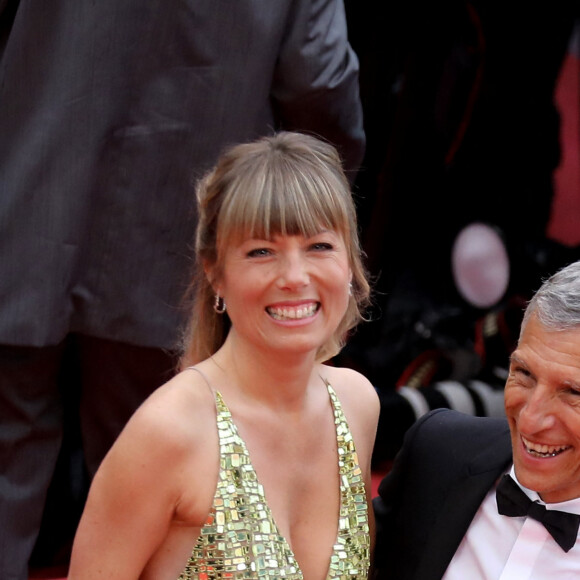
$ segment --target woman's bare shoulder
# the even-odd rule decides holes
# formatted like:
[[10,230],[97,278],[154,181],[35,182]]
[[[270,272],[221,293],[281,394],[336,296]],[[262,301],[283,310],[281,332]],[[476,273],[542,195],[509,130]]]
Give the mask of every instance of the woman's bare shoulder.
[[353,369],[345,367],[336,367],[328,365],[322,365],[321,375],[328,380],[341,400],[344,398],[348,400],[358,401],[365,405],[377,406],[379,402],[376,390],[370,381],[364,375]]
[[107,486],[113,496],[116,489],[135,489],[134,482],[138,480],[140,488],[155,496],[164,494],[175,497],[182,493],[181,473],[197,473],[199,466],[206,466],[216,453],[217,437],[215,405],[212,393],[197,373],[184,371],[159,388],[142,404],[129,421],[104,460],[95,478],[99,486]]
[[179,410],[186,406],[193,405],[197,408],[201,405],[202,408],[208,407],[213,407],[215,400],[210,386],[202,374],[192,369],[185,369],[177,374],[167,382],[155,390],[145,402],[139,410],[149,413],[158,408]]
[[336,367],[323,365],[321,375],[327,379],[337,394],[345,413],[351,429],[359,433],[364,433],[364,438],[370,440],[374,439],[380,411],[380,402],[376,390],[372,384],[364,375],[350,368]]
[[151,394],[130,419],[117,441],[116,446],[131,450],[134,446],[162,456],[170,452],[178,452],[180,448],[191,453],[192,443],[199,444],[205,437],[207,431],[215,432],[215,399],[209,387],[200,374],[187,369],[178,374]]
[[[118,571],[118,560],[122,561],[127,569],[141,570],[163,542],[173,525],[199,526],[204,522],[211,505],[219,464],[214,399],[210,389],[196,373],[186,372],[178,375],[156,390],[134,414],[105,458],[94,478],[75,542],[73,566],[77,572],[87,566],[102,566],[104,570]],[[94,552],[94,546],[106,546],[103,550]]]

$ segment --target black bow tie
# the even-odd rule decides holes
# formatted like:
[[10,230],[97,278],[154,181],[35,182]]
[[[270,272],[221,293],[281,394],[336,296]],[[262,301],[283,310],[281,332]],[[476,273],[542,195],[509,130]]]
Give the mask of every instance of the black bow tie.
[[509,474],[504,474],[496,490],[496,497],[499,514],[510,516],[528,516],[542,523],[547,530],[564,551],[568,552],[574,545],[576,541],[580,524],[580,515],[554,510],[548,510],[542,505],[536,502],[532,502],[516,483]]

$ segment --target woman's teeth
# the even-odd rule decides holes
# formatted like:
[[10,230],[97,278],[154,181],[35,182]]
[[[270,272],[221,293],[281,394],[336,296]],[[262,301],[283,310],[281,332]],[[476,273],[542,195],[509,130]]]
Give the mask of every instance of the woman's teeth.
[[270,316],[277,320],[296,320],[306,318],[311,316],[318,310],[318,303],[313,303],[311,304],[305,305],[298,307],[283,307],[279,308],[269,307],[266,309]]
[[569,446],[552,446],[536,444],[522,437],[522,440],[528,452],[533,455],[539,457],[554,457],[561,453],[569,448]]

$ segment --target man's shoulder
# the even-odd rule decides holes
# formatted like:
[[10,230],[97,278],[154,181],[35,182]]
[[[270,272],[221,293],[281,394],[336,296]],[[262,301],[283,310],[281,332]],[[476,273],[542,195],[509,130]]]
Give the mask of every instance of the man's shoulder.
[[402,489],[407,490],[412,488],[424,494],[424,486],[426,481],[431,493],[438,494],[437,490],[446,490],[449,486],[468,473],[499,472],[506,467],[511,459],[511,442],[507,420],[502,418],[476,417],[461,412],[445,409],[437,409],[423,416],[410,428],[405,436],[405,440],[389,474],[383,479],[378,492],[384,497],[391,493],[398,497]]
[[416,428],[423,429],[449,430],[458,428],[488,432],[504,431],[508,428],[507,419],[504,417],[481,417],[446,408],[439,408],[431,411],[419,419],[416,423]]
[[508,436],[509,430],[506,418],[500,417],[479,417],[453,410],[440,408],[433,410],[419,419],[410,429],[406,437],[408,444],[414,445],[439,446],[446,443],[450,448],[475,448],[480,447],[488,441]]

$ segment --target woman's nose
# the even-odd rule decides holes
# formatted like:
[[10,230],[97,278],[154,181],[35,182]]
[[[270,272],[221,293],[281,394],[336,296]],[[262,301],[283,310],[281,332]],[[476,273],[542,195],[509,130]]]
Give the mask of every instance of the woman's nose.
[[286,255],[281,261],[278,282],[279,286],[283,288],[298,288],[307,285],[309,282],[309,275],[306,260],[299,253]]

